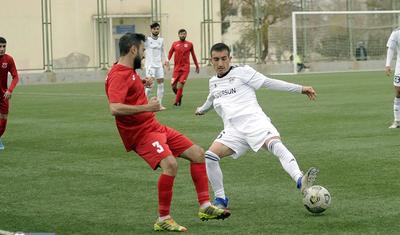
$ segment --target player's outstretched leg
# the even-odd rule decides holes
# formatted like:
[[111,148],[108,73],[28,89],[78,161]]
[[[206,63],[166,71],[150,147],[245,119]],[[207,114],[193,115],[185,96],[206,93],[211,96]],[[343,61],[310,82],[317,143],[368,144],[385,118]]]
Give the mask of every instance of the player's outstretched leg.
[[221,209],[213,205],[211,205],[205,208],[200,208],[198,214],[199,218],[204,221],[216,219],[223,219],[227,218],[231,215],[230,211],[225,209]]
[[171,218],[161,221],[156,221],[156,223],[154,225],[154,230],[157,231],[167,231],[182,232],[186,232],[187,230],[187,228],[182,226],[177,223]]
[[316,179],[317,175],[319,171],[317,168],[313,167],[312,167],[308,169],[308,170],[303,176],[298,179],[297,184],[297,188],[300,189],[303,194],[304,194],[305,190],[312,186],[314,183]]

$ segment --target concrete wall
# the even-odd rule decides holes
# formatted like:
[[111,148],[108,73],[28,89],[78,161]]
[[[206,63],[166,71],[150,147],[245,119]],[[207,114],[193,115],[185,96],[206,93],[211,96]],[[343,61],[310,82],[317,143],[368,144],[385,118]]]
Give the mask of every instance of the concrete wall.
[[[96,23],[97,7],[97,0],[51,0],[52,24],[53,57],[56,66],[65,64],[72,58],[79,58],[71,63],[89,67],[99,65],[99,49]],[[0,8],[0,35],[8,39],[7,52],[13,56],[19,69],[29,70],[36,69],[43,69],[43,49],[41,0],[6,0]],[[166,47],[167,51],[174,40],[178,40],[177,33],[180,28],[185,28],[188,32],[188,39],[194,43],[196,54],[200,58],[201,44],[201,35],[200,23],[203,19],[203,1],[197,0],[162,0],[161,5],[161,36],[165,38]],[[115,44],[120,35],[113,34],[113,25],[120,24],[135,24],[136,31],[148,35],[150,31],[149,25],[151,21],[151,1],[123,0],[107,0],[107,16],[109,27],[108,34],[108,52],[109,66],[116,60]],[[214,0],[213,5],[213,20],[220,20],[220,5],[219,0]],[[219,29],[214,29],[214,40],[219,41],[221,37]]]

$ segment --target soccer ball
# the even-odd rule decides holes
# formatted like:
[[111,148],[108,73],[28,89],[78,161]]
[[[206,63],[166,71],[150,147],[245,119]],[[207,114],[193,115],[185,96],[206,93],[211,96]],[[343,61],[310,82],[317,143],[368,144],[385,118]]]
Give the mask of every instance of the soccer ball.
[[317,214],[324,212],[329,206],[331,202],[331,196],[329,192],[326,188],[323,187],[318,185],[314,185],[307,189],[306,190],[303,199],[303,203],[305,207],[308,211],[312,213]]

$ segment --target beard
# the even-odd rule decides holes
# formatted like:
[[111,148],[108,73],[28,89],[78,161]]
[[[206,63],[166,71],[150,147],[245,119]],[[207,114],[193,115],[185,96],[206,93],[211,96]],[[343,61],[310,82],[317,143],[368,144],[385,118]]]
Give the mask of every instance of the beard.
[[140,69],[141,67],[141,60],[142,62],[141,56],[137,55],[134,59],[133,63],[133,67],[136,71],[136,69]]
[[180,37],[181,42],[182,41],[185,41],[186,37]]

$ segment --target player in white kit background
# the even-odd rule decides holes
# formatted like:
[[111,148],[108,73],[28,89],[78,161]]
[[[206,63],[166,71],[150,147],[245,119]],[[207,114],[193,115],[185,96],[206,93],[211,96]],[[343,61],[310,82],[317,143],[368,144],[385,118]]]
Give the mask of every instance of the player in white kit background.
[[[159,37],[160,31],[160,24],[156,22],[150,25],[151,31],[151,35],[146,39],[145,46],[145,72],[147,78],[156,79],[157,83],[157,98],[161,105],[161,109],[163,110],[166,108],[162,105],[162,101],[164,94],[164,66],[169,69],[169,65],[167,57],[164,46],[164,38]],[[150,99],[150,95],[153,87],[149,87],[145,89],[146,96]]]
[[391,62],[395,52],[397,52],[397,56],[394,74],[394,78],[393,83],[395,90],[394,104],[393,105],[394,119],[393,124],[388,128],[400,128],[400,28],[396,28],[391,34],[388,40],[387,45],[387,57],[385,67],[385,72],[387,76],[391,76],[392,71],[391,70]]
[[316,97],[316,93],[312,87],[299,85],[269,78],[258,72],[248,66],[231,66],[230,48],[226,44],[218,43],[211,48],[211,62],[217,74],[209,80],[209,94],[205,103],[196,109],[196,115],[203,115],[212,107],[222,119],[224,124],[224,129],[214,141],[208,150],[205,154],[206,160],[206,166],[208,177],[215,195],[214,204],[222,208],[227,208],[228,204],[228,199],[225,194],[223,183],[223,175],[219,163],[220,159],[231,155],[235,160],[242,155],[250,148],[256,152],[261,148],[268,150],[279,159],[284,169],[296,183],[298,188],[303,192],[314,183],[318,170],[317,168],[311,167],[304,175],[300,169],[294,156],[285,146],[281,141],[279,133],[272,123],[269,117],[264,113],[257,100],[255,91],[262,87],[277,90],[301,93],[305,94],[313,101]]

